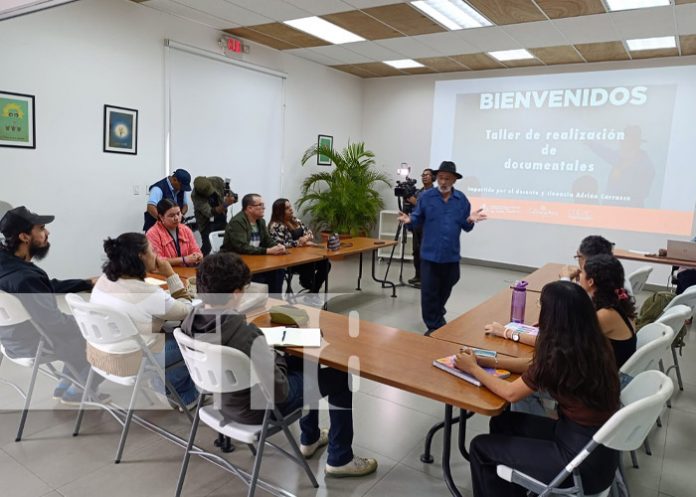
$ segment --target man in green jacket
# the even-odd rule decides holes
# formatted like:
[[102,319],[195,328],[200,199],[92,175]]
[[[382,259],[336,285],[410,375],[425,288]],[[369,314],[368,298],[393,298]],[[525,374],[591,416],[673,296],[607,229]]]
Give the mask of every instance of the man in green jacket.
[[[252,193],[245,195],[242,199],[242,211],[233,217],[227,225],[222,246],[220,252],[234,252],[239,254],[262,255],[282,255],[286,253],[286,249],[284,245],[276,243],[269,233],[263,218],[265,211],[265,203],[260,195]],[[282,285],[285,273],[285,269],[280,269],[252,275],[252,281],[268,284],[270,294],[282,294]]]
[[202,240],[201,249],[204,256],[209,254],[212,248],[209,236],[212,231],[224,230],[227,223],[227,213],[228,207],[237,201],[236,194],[232,192],[221,177],[213,176],[208,177],[200,176],[195,178],[191,195],[196,221]]

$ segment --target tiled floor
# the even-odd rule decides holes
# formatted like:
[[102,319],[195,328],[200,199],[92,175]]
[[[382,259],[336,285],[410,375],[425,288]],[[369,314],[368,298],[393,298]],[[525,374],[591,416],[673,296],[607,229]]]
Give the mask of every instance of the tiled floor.
[[[182,456],[182,449],[137,426],[132,428],[121,465],[112,464],[120,430],[119,426],[103,411],[88,412],[79,437],[71,437],[75,412],[58,407],[50,398],[53,382],[40,377],[34,405],[36,409],[30,413],[23,442],[15,443],[14,439],[20,402],[15,392],[0,383],[0,497],[172,497]],[[439,459],[441,436],[435,438],[433,451],[437,461],[430,465],[421,463],[419,457],[427,428],[441,420],[443,406],[427,399],[368,381],[362,381],[354,400],[355,439],[354,447],[356,454],[377,457],[380,465],[376,474],[360,479],[325,479],[322,468],[326,455],[323,450],[310,463],[320,484],[319,489],[313,489],[295,465],[281,457],[273,449],[267,450],[262,471],[262,477],[298,495],[363,496],[450,496],[442,479]],[[675,393],[671,407],[662,416],[663,427],[654,429],[650,436],[653,455],[639,454],[640,470],[626,467],[627,480],[634,497],[685,497],[695,495],[696,480],[696,336],[690,331],[681,361],[685,385],[685,391]],[[356,309],[362,319],[422,333],[418,290],[399,287],[397,299],[389,297],[391,292],[364,278],[362,293],[354,293],[357,263],[351,259],[334,263],[331,278],[331,291],[351,294],[334,298],[330,303],[332,311],[346,313]],[[489,297],[522,275],[513,271],[463,266],[461,280],[456,287],[448,305],[449,317],[455,317]],[[194,497],[246,496],[246,488],[240,481],[209,463],[193,458],[189,470],[183,495]],[[188,432],[184,415],[168,410],[143,413],[183,437]],[[453,472],[463,496],[471,496],[468,462],[454,454]],[[0,367],[0,377],[26,380],[28,371],[5,362]],[[475,416],[468,422],[467,439],[487,431],[488,418]],[[230,454],[230,461],[250,468],[251,454],[245,447]],[[198,444],[210,447],[215,435],[203,427],[199,432]],[[109,390],[123,398],[126,393],[110,386]],[[405,279],[413,275],[409,264],[405,269]],[[269,495],[260,489],[256,495]]]

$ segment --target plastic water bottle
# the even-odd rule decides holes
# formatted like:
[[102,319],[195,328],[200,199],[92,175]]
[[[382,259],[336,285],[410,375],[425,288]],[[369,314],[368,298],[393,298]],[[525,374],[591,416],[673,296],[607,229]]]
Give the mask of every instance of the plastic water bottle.
[[529,282],[523,281],[516,281],[512,293],[511,304],[510,321],[516,323],[524,323],[526,300],[526,287]]
[[327,245],[329,250],[334,251],[336,251],[340,249],[340,239],[338,233],[334,233],[329,237]]

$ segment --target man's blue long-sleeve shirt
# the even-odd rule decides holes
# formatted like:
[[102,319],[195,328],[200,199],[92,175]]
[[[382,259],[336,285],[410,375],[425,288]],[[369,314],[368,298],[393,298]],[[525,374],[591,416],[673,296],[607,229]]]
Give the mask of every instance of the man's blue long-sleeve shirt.
[[446,203],[437,188],[432,188],[423,192],[419,195],[416,207],[410,216],[412,227],[423,225],[423,236],[421,244],[421,259],[437,263],[460,262],[460,230],[468,232],[474,228],[474,224],[467,220],[471,213],[471,205],[465,195],[453,188],[451,195]]

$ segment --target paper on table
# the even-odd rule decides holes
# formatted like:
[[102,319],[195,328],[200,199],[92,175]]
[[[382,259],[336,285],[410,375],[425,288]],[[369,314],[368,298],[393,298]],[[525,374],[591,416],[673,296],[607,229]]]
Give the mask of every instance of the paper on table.
[[650,254],[651,253],[646,251],[642,251],[630,249],[627,252],[639,255],[646,256]]
[[162,286],[167,284],[166,280],[162,280],[157,278],[150,277],[146,277],[144,281],[148,284],[158,286]]
[[321,345],[321,332],[319,328],[298,328],[273,327],[269,328],[260,328],[264,335],[269,345],[274,346],[318,347]]

